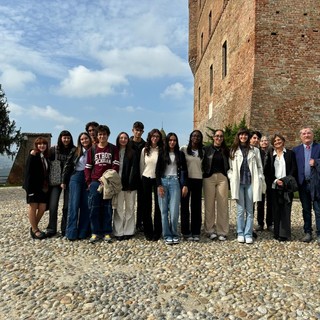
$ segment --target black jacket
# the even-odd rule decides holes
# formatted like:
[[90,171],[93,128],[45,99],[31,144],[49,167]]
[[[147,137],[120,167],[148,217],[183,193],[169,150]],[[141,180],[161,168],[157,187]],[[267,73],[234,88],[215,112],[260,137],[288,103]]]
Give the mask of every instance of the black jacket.
[[124,155],[122,171],[121,178],[121,182],[123,187],[122,190],[124,191],[128,191],[137,190],[138,184],[140,179],[139,168],[139,161],[137,152],[134,150],[132,150],[132,155],[130,159],[128,157],[126,153]]
[[[275,179],[276,179],[275,174],[275,170],[274,163],[276,155],[273,155],[273,150],[272,148],[269,152],[267,158],[266,156],[266,161],[264,169],[264,173],[267,186],[267,188],[272,188],[272,184]],[[284,158],[286,166],[286,176],[293,176],[296,180],[297,176],[297,167],[295,155],[293,151],[288,149],[287,148],[285,153],[284,151]]]
[[39,152],[35,155],[29,154],[27,159],[25,173],[25,177],[23,185],[23,189],[26,190],[27,194],[33,194],[33,193],[37,194],[43,190],[48,188],[49,164],[48,165],[48,169],[44,168]]
[[[207,178],[210,177],[210,176],[212,161],[215,151],[216,152],[215,148],[211,145],[204,147],[204,157],[202,162],[203,174],[203,178]],[[222,154],[224,166],[224,170],[223,174],[226,176],[229,169],[228,152],[227,150],[222,150]]]
[[[178,154],[179,156],[177,160],[177,173],[180,183],[180,187],[187,186],[188,174],[186,161],[185,154],[181,151],[179,151]],[[156,167],[156,180],[157,186],[161,186],[161,179],[164,175],[165,170],[167,165],[165,161],[164,155],[164,151],[163,153],[159,153],[159,155]]]

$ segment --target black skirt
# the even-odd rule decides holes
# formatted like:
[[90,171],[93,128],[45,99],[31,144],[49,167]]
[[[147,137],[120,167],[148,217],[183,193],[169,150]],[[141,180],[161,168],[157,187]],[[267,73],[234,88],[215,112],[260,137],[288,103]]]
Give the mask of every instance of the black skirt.
[[26,200],[27,202],[27,204],[34,203],[46,203],[46,205],[49,201],[49,192],[39,191],[41,192],[34,193],[30,195],[27,194]]

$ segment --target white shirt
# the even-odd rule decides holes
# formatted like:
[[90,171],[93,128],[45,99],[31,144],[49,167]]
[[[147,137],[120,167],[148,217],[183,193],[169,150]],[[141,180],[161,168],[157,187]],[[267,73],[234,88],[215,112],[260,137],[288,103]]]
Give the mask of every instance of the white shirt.
[[285,154],[286,150],[284,147],[282,155],[279,157],[274,149],[273,154],[274,155],[276,156],[275,159],[274,163],[275,173],[276,180],[273,182],[272,187],[273,188],[275,188],[277,179],[280,179],[286,176],[286,165],[284,157],[284,152]]

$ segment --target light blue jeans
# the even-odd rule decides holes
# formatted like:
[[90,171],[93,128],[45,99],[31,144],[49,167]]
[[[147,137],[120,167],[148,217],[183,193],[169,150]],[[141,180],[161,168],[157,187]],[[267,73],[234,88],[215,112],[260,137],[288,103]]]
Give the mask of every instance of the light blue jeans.
[[169,239],[177,238],[179,237],[177,229],[179,216],[179,210],[181,195],[180,183],[177,176],[165,176],[167,177],[161,178],[161,182],[163,187],[165,191],[164,197],[161,197],[158,193],[158,200],[161,213],[163,238],[166,240]]
[[237,232],[238,236],[252,237],[253,227],[253,192],[251,184],[246,185],[240,184],[239,194],[239,198],[237,201]]

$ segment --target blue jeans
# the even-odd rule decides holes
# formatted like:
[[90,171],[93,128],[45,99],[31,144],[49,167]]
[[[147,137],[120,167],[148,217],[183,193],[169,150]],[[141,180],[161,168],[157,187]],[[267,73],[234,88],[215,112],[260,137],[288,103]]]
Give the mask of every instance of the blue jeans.
[[252,185],[246,185],[240,184],[239,194],[239,198],[237,201],[237,230],[238,236],[252,237],[253,225],[253,194]]
[[107,234],[112,234],[112,206],[111,199],[105,200],[103,198],[103,194],[98,192],[97,189],[101,183],[98,181],[92,181],[90,185],[89,192],[88,205],[89,203],[90,216],[91,230],[92,234],[103,236]]
[[310,187],[308,183],[304,182],[300,187],[299,185],[299,195],[302,207],[303,218],[304,222],[304,232],[312,234],[313,229],[312,228],[312,205],[315,214],[316,232],[317,236],[320,236],[320,201],[312,201],[310,191]]
[[70,177],[69,190],[69,203],[67,223],[66,232],[66,237],[71,240],[78,239],[84,239],[89,236],[90,230],[89,208],[88,205],[88,193],[87,186],[85,180],[84,171],[77,171]]
[[164,197],[161,197],[158,193],[158,200],[161,213],[162,228],[163,236],[165,240],[167,239],[178,238],[178,233],[177,229],[179,216],[179,209],[181,194],[180,184],[179,180],[177,176],[166,176],[168,177],[161,178],[161,182],[164,189]]

